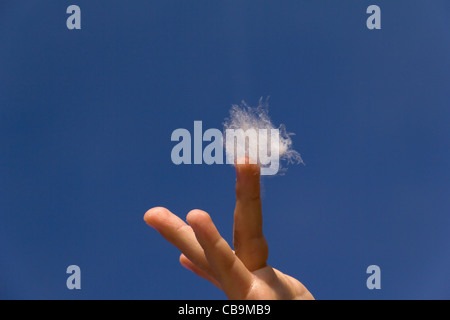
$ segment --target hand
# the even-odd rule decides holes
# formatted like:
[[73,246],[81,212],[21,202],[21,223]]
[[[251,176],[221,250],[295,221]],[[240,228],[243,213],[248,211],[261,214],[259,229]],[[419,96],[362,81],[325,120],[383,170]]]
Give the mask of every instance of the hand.
[[237,181],[236,186],[236,205],[234,215],[234,235],[233,240],[235,253],[220,235],[210,217],[206,212],[199,210],[193,210],[188,213],[187,218],[188,224],[166,209],[161,207],[151,208],[144,216],[144,220],[155,229],[166,239],[181,251],[180,262],[183,266],[199,276],[208,280],[219,288],[224,291],[229,299],[314,299],[310,292],[297,280],[267,265],[268,253],[268,246],[262,230],[262,214],[260,192],[260,169],[257,164],[236,164]]

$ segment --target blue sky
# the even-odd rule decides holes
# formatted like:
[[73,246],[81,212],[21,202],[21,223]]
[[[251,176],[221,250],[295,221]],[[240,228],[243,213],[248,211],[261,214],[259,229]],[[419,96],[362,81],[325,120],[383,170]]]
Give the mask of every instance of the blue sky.
[[[193,131],[194,120],[202,120],[204,128],[221,128],[230,106],[243,100],[254,106],[261,96],[270,96],[270,114],[274,123],[283,123],[293,133],[294,148],[300,152],[306,165],[290,166],[284,176],[262,178],[264,229],[269,245],[269,264],[302,281],[317,299],[450,299],[450,238],[449,157],[450,83],[450,32],[448,27],[449,1],[221,1],[33,1],[19,0],[0,3],[0,241],[0,299],[225,299],[225,294],[180,266],[177,251],[142,221],[144,212],[154,206],[165,206],[182,218],[194,207],[209,212],[224,237],[231,242],[234,201],[234,169],[227,165],[174,165],[171,161],[171,132],[179,127]],[[82,30],[66,29],[66,7],[77,3],[82,10]],[[366,29],[366,8],[373,3],[381,6],[382,30]],[[66,289],[67,265],[79,265],[82,273],[82,290]],[[366,268],[373,263],[381,268],[381,290],[366,289]]]

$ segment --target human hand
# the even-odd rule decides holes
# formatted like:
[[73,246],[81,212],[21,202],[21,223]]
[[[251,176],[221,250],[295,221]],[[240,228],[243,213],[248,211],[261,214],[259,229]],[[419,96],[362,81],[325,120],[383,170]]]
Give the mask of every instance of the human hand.
[[167,240],[181,251],[180,262],[183,266],[222,289],[229,299],[249,300],[290,299],[314,299],[310,292],[297,280],[267,265],[268,253],[268,246],[262,230],[262,214],[260,192],[260,169],[257,164],[236,164],[236,205],[234,215],[234,232],[233,241],[235,252],[231,249],[227,242],[221,237],[207,212],[199,210],[193,210],[189,212],[186,219],[188,224],[165,208],[157,207],[148,210],[143,217],[146,223],[155,229]]

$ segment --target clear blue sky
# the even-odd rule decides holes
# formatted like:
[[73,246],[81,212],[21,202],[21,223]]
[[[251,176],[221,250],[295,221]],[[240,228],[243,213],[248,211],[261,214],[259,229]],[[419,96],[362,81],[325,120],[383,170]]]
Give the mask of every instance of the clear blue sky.
[[[174,165],[170,159],[172,131],[180,127],[193,131],[193,120],[202,120],[205,128],[220,128],[230,106],[243,100],[254,106],[261,96],[270,96],[272,120],[295,132],[294,148],[301,153],[307,166],[290,166],[285,176],[263,178],[264,229],[270,248],[269,264],[301,280],[318,299],[385,299],[450,298],[450,172],[449,168],[450,80],[450,1],[248,1],[244,0],[138,1],[25,1],[0,1],[0,299],[222,299],[227,297],[212,285],[179,266],[177,251],[142,221],[144,212],[154,206],[166,206],[183,219],[189,210],[199,208],[209,212],[226,240],[232,240],[232,216],[234,205],[234,169],[226,165]],[[79,264],[82,274],[82,291],[66,289],[66,266]],[[382,7],[382,30],[368,31],[366,8],[373,3]],[[66,8],[75,3],[82,9],[82,31],[68,31]],[[381,266],[381,291],[366,289],[366,267],[373,264]]]

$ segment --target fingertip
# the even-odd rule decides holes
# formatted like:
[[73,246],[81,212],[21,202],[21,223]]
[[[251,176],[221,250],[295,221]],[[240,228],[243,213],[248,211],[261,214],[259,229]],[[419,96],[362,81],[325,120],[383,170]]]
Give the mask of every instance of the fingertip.
[[180,254],[179,261],[182,266],[186,267],[186,263],[187,264],[189,260],[187,258],[184,254]]
[[256,164],[243,164],[241,165],[237,165],[236,193],[237,199],[250,198],[256,198],[260,196],[260,167]]
[[259,176],[260,174],[260,167],[256,164],[242,164],[244,165],[239,165],[239,172],[241,176]]
[[181,254],[179,258],[179,262],[181,266],[190,271],[195,273],[193,266],[193,263],[183,254]]
[[242,157],[237,159],[235,163],[237,178],[244,178],[247,176],[259,176],[260,172],[260,168],[258,164],[253,160],[250,158],[246,156],[247,157]]
[[157,223],[165,216],[167,216],[170,212],[169,210],[163,207],[156,207],[149,209],[144,215],[144,221],[150,226],[154,228]]
[[193,209],[188,213],[186,217],[186,221],[192,226],[196,226],[203,223],[205,221],[210,220],[210,218],[209,214],[202,210],[197,209]]

